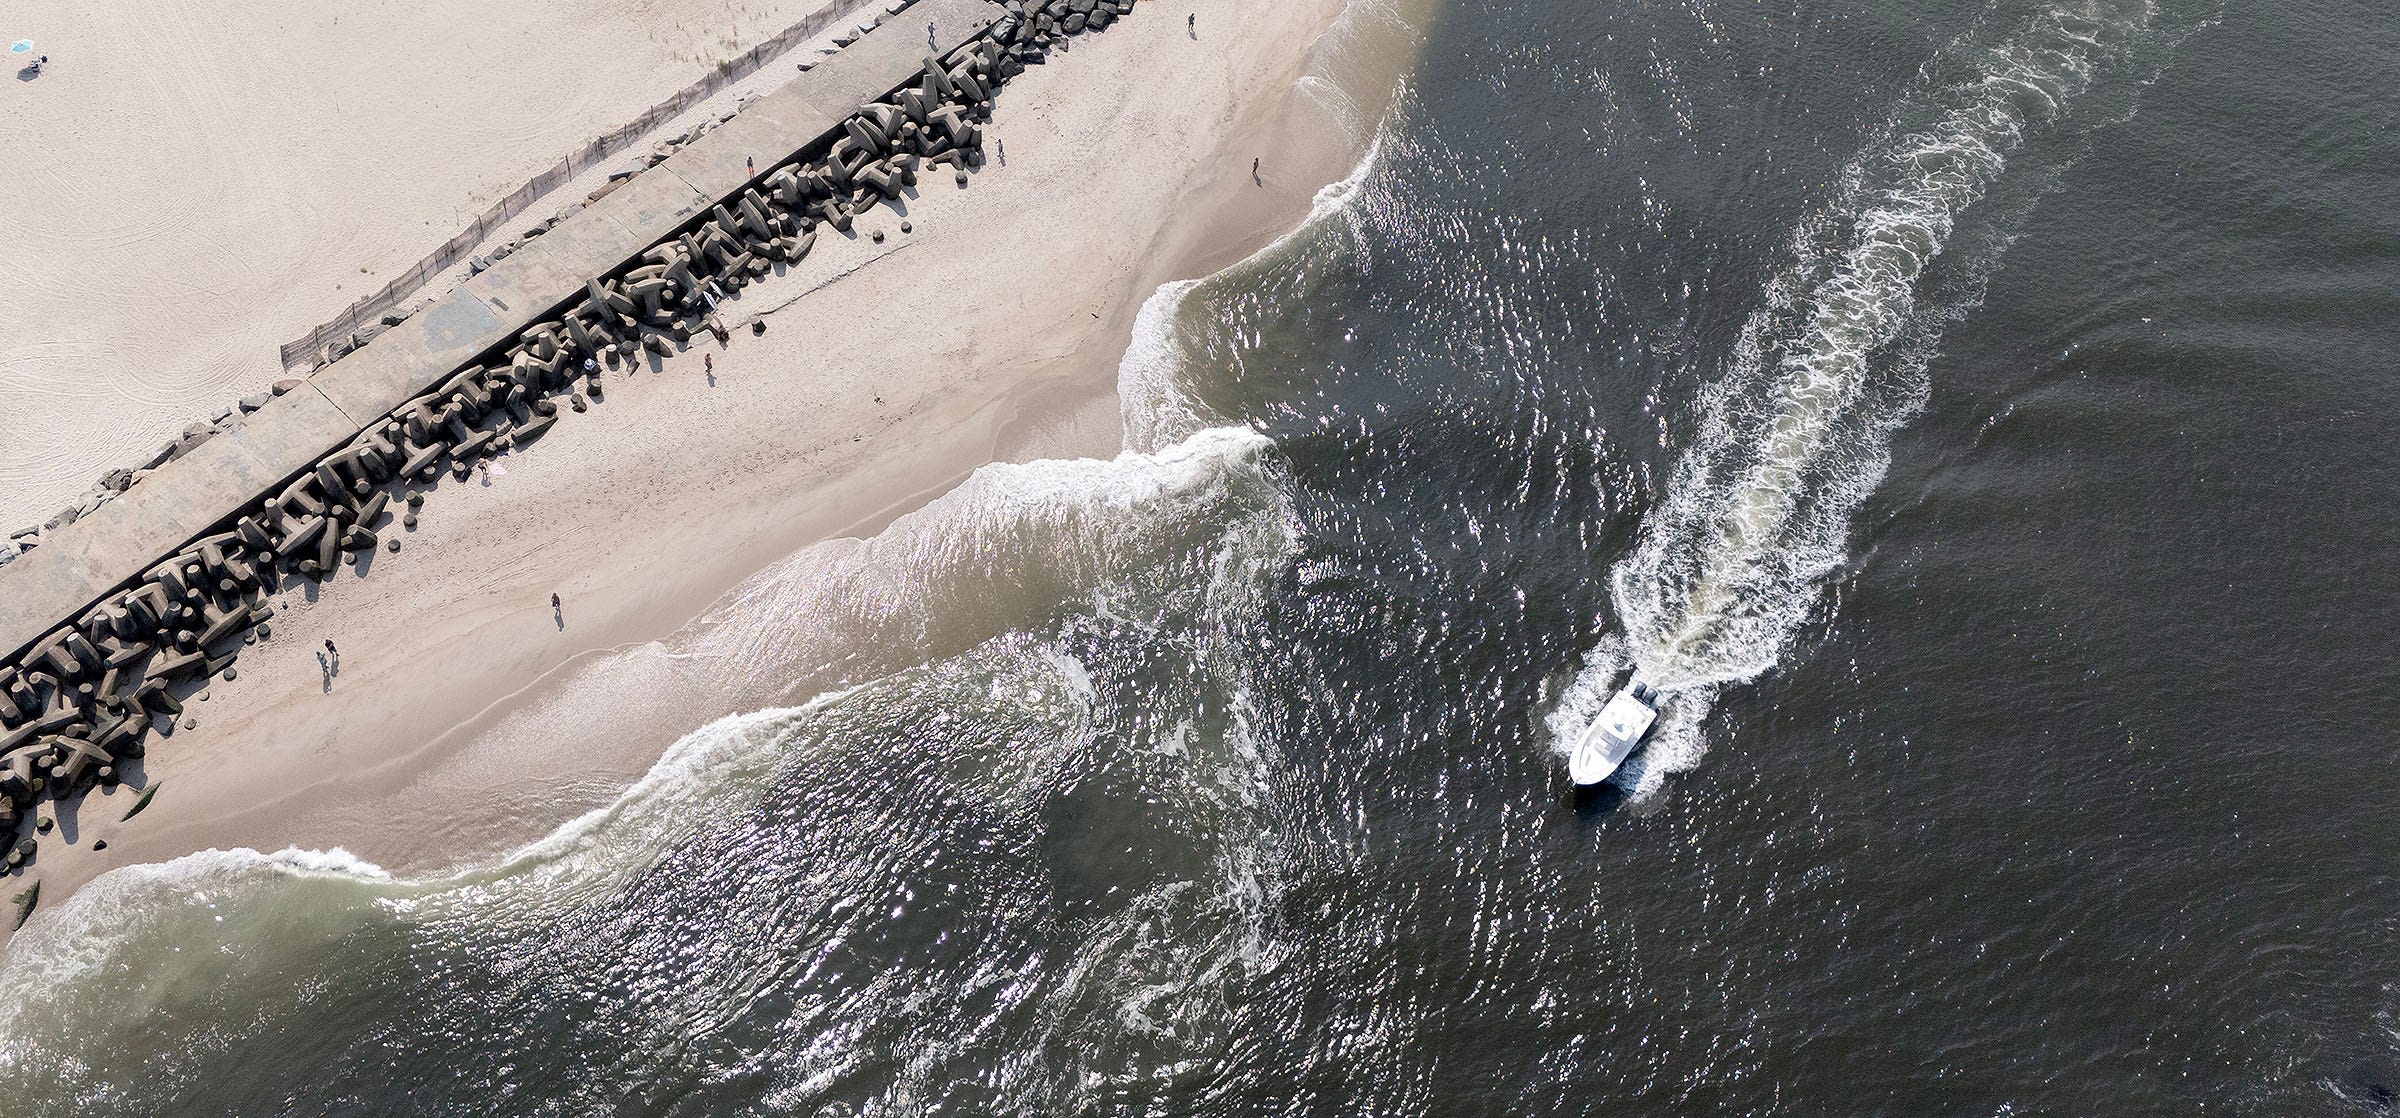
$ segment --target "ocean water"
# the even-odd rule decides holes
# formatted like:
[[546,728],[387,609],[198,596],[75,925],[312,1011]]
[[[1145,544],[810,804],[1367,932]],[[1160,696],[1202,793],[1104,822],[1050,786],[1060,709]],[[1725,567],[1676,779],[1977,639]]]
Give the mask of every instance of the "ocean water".
[[[39,917],[0,957],[0,1113],[42,1115],[2400,1114],[2400,628],[2392,625],[2400,303],[2400,20],[2372,4],[2235,0],[1557,0],[1403,10],[1362,1],[1310,81],[1355,110],[1362,53],[1413,57],[1387,110],[1354,114],[1368,153],[1294,233],[1235,268],[1154,295],[1120,374],[1128,447],[1116,460],[996,466],[868,544],[795,564],[728,605],[743,621],[694,664],[842,683],[685,738],[623,799],[510,856],[405,880],[337,852],[219,852],[114,873]],[[1573,794],[1559,752],[1630,669],[1669,689],[1663,728],[1600,795]]]

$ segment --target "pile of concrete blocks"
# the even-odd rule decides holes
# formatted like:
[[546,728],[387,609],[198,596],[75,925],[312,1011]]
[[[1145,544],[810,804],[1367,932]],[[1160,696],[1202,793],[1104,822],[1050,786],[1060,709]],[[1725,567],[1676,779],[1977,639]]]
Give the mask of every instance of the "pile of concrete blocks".
[[270,391],[241,399],[211,420],[190,425],[175,439],[163,445],[138,467],[114,469],[105,474],[92,488],[41,525],[12,532],[0,545],[0,567],[41,544],[43,536],[75,522],[127,491],[161,465],[185,455],[205,441],[236,426],[241,418],[264,407],[272,398],[303,382],[296,380],[278,381]]
[[[857,215],[913,186],[926,168],[949,166],[962,186],[983,157],[984,131],[997,90],[1063,38],[1101,28],[1133,7],[1131,0],[1033,0],[1013,4],[985,35],[926,62],[920,80],[844,119],[839,132],[768,172],[618,273],[589,280],[584,296],[555,318],[528,327],[504,351],[455,373],[378,422],[221,530],[195,541],[0,668],[0,837],[19,830],[43,798],[64,798],[119,781],[155,727],[173,727],[187,697],[215,677],[231,678],[241,647],[271,636],[269,596],[291,579],[323,579],[378,548],[393,516],[413,529],[425,486],[446,471],[463,480],[480,458],[535,441],[557,421],[561,401],[578,413],[603,399],[602,366],[670,353],[701,330],[727,335],[714,300],[810,253],[820,225],[847,232]],[[220,427],[199,425],[150,464],[154,467]],[[30,838],[0,855],[12,869],[32,855]],[[107,482],[132,482],[144,471],[118,471]],[[20,532],[8,553],[39,538]]]
[[992,37],[1015,44],[1028,41],[1015,37],[1019,32],[1038,45],[1045,47],[1058,39],[1106,29],[1117,17],[1129,15],[1135,6],[1133,0],[1033,0],[1027,3],[1012,2],[1008,6],[1009,18],[1019,20],[1019,27],[1005,31],[996,27]]

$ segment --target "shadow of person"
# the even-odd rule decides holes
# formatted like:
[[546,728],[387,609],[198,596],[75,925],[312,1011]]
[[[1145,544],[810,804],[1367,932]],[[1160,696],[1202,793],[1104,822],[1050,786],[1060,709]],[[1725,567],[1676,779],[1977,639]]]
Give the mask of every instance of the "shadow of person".
[[553,607],[554,619],[554,623],[559,631],[563,631],[565,627],[563,616],[563,608],[556,606]]
[[320,665],[321,675],[321,693],[329,693],[332,680],[336,670],[333,664],[325,653],[320,651],[315,654]]

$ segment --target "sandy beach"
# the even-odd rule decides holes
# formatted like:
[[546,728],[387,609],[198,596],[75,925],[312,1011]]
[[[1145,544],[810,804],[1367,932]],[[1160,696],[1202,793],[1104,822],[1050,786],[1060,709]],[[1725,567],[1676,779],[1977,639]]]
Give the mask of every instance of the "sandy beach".
[[[1010,84],[991,127],[1003,153],[961,190],[930,176],[915,198],[860,219],[855,238],[825,241],[807,262],[728,303],[728,320],[767,327],[607,374],[607,400],[480,480],[442,481],[398,554],[376,554],[366,572],[280,593],[272,639],[242,653],[240,677],[186,708],[198,725],[152,743],[146,775],[164,789],[139,821],[119,823],[129,791],[92,796],[42,851],[45,907],[104,869],[213,848],[342,848],[397,873],[427,872],[527,841],[616,794],[679,736],[725,714],[791,701],[873,669],[878,650],[849,647],[842,617],[801,613],[762,627],[743,597],[834,578],[853,600],[906,591],[874,584],[873,548],[940,546],[874,536],[990,462],[1115,455],[1119,444],[1114,377],[1143,302],[1163,281],[1206,274],[1263,246],[1306,214],[1311,196],[1351,168],[1360,145],[1300,80],[1340,3],[1213,2],[1188,35],[1183,10],[1150,5]],[[744,678],[741,641],[770,641],[797,673]],[[338,674],[321,655],[329,639],[339,648]]]
[[284,377],[277,350],[414,264],[493,202],[589,139],[635,118],[720,63],[823,8],[867,8],[863,0],[529,0],[497,6],[456,0],[329,7],[247,0],[208,8],[139,1],[21,7],[6,14],[6,36],[31,38],[52,63],[36,80],[10,80],[1,101],[0,236],[0,368],[0,531],[39,525],[112,468],[137,465],[165,440]]

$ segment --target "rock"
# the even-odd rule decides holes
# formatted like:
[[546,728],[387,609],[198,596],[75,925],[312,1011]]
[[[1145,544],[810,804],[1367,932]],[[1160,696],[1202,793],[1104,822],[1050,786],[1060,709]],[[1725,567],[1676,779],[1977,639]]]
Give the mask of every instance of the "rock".
[[48,531],[53,531],[73,523],[81,515],[79,509],[69,508],[60,512],[44,523],[43,530]]
[[275,382],[271,387],[272,394],[279,396],[303,386],[306,382],[299,378],[288,378]]
[[387,550],[391,552],[396,553],[401,550],[401,540],[396,537],[386,541]]
[[481,255],[469,257],[468,266],[468,276],[477,275],[489,269],[492,262]]
[[408,313],[395,309],[386,312],[380,316],[381,323],[386,326],[397,326],[407,319]]
[[112,492],[123,492],[130,487],[134,479],[133,471],[126,468],[117,468],[103,475],[99,485]]
[[105,851],[108,847],[108,841],[104,840],[95,840],[92,847],[95,852]]
[[253,413],[262,409],[275,397],[273,393],[262,393],[243,398],[237,404],[238,410],[244,414]]

